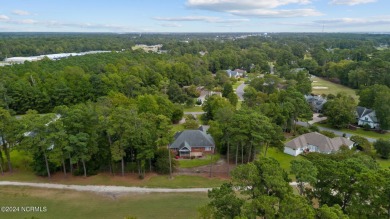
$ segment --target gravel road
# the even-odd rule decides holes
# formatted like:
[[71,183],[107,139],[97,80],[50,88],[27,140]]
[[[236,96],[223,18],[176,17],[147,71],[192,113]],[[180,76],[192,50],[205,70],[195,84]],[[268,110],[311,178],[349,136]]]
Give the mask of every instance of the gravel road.
[[150,188],[136,187],[114,186],[107,186],[85,185],[66,185],[62,184],[40,183],[17,182],[7,181],[0,181],[0,186],[23,186],[40,188],[57,189],[65,189],[69,190],[82,191],[102,193],[121,193],[125,192],[132,193],[176,193],[199,192],[206,192],[212,188],[180,188],[176,189],[162,188]]
[[243,98],[244,92],[244,88],[248,85],[244,83],[243,83],[237,87],[236,92],[236,93],[238,97],[240,101],[241,99],[241,101],[245,99]]
[[[17,182],[7,181],[0,181],[0,186],[23,186],[40,188],[57,189],[63,189],[87,192],[106,193],[125,193],[123,192],[132,193],[178,193],[201,192],[207,192],[213,188],[179,188],[175,189],[163,188],[151,188],[135,187],[113,186],[106,186],[84,185],[66,185],[62,184],[40,183]],[[291,182],[289,185],[296,186],[296,182]]]

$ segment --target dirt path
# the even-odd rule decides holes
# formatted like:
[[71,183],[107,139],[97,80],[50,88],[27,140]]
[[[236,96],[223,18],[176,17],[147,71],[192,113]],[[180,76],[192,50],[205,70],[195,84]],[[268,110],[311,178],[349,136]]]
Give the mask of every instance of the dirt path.
[[[14,182],[10,181],[0,181],[0,186],[19,186],[40,188],[49,189],[54,189],[71,190],[85,192],[92,192],[112,197],[114,200],[118,196],[122,195],[125,193],[182,193],[207,192],[213,188],[179,188],[175,189],[163,188],[151,188],[135,187],[113,186],[106,186],[84,185],[66,185],[62,184],[40,183]],[[298,184],[295,182],[291,182],[290,185],[295,186]]]
[[196,192],[206,192],[212,188],[180,188],[176,189],[162,188],[150,188],[136,187],[114,186],[106,186],[84,185],[66,185],[62,184],[40,183],[14,182],[10,181],[0,181],[0,186],[23,186],[40,188],[59,189],[65,189],[78,191],[82,191],[102,193],[125,193],[123,192],[132,193],[171,193],[175,192],[179,193]]

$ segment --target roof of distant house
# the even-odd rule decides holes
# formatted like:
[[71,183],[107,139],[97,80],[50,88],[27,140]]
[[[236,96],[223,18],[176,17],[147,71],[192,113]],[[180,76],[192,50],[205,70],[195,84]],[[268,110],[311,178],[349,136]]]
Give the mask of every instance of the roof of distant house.
[[295,138],[284,145],[288,147],[295,149],[301,148],[301,147],[310,145],[317,146],[320,152],[327,152],[338,151],[342,145],[351,146],[354,142],[346,138],[342,137],[340,137],[330,138],[317,132],[310,132],[312,133],[307,133]]
[[242,74],[245,73],[246,73],[246,71],[241,69],[235,69],[234,71]]
[[367,115],[370,117],[373,122],[378,122],[377,118],[376,117],[375,110],[374,110],[367,108],[359,106],[357,106],[356,111],[359,119],[360,118],[361,118]]
[[171,148],[175,148],[180,149],[184,147],[187,144],[192,147],[213,147],[215,146],[213,138],[208,134],[204,131],[198,130],[184,130],[184,131],[176,133],[175,136],[175,141],[168,147]]

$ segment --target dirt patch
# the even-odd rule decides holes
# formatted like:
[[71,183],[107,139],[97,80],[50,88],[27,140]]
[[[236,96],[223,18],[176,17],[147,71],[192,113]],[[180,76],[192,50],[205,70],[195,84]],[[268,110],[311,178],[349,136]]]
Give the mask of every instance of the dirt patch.
[[[210,165],[205,165],[207,166],[203,166],[191,168],[177,168],[175,175],[193,175],[206,177],[210,177]],[[230,177],[228,173],[228,166],[227,162],[223,159],[221,159],[211,166],[211,176],[214,177],[224,179],[229,179]],[[229,168],[229,172],[233,170],[235,168],[235,164],[230,163]]]

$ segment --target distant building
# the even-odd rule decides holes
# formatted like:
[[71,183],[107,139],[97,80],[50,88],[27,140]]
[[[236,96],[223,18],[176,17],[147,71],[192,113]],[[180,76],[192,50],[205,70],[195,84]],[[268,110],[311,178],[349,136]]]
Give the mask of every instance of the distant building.
[[26,61],[32,62],[34,61],[38,61],[44,59],[45,57],[51,60],[57,60],[65,58],[72,56],[81,56],[89,54],[105,53],[112,52],[110,51],[87,51],[89,52],[71,53],[66,53],[50,54],[37,56],[25,57],[13,57],[7,58],[3,61],[7,64],[22,64]]
[[206,55],[207,54],[209,53],[206,51],[201,51],[198,53],[202,56]]
[[145,51],[146,52],[155,52],[157,53],[163,46],[162,44],[152,45],[149,46],[149,45],[142,44],[138,44],[131,48],[134,50],[141,49]]
[[359,126],[369,125],[371,128],[380,129],[380,125],[376,116],[375,110],[369,109],[364,107],[358,106],[356,109],[356,116],[357,122]]

